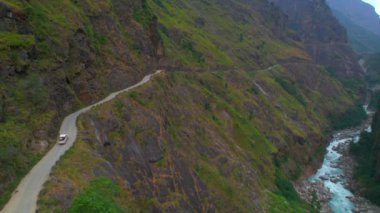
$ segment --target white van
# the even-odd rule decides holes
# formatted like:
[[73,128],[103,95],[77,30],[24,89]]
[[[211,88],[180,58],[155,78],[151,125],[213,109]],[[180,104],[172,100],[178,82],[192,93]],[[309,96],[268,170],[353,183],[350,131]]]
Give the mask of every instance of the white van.
[[66,134],[60,134],[59,136],[58,143],[59,145],[63,145],[66,144],[66,143],[68,139],[68,135]]

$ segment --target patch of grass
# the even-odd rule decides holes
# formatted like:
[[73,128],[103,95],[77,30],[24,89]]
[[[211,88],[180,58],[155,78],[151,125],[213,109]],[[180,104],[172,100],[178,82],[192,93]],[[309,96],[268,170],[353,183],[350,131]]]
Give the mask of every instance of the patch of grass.
[[148,28],[149,26],[152,22],[154,15],[148,3],[148,0],[142,0],[141,6],[142,7],[135,11],[134,10],[133,16],[135,20],[141,24],[142,24],[143,27]]
[[306,105],[306,101],[305,100],[300,92],[294,84],[295,83],[289,82],[290,81],[284,79],[280,77],[278,77],[274,79],[281,85],[283,89],[289,93],[291,95],[303,105],[305,106]]
[[115,203],[114,198],[120,190],[117,185],[116,185],[109,179],[105,177],[95,177],[90,183],[84,190],[84,191],[78,194],[74,199],[69,209],[69,213],[92,213],[96,212],[113,213],[119,213],[123,212],[116,202]]
[[317,211],[310,205],[304,201],[296,202],[287,200],[286,198],[278,194],[271,192],[267,192],[267,197],[268,203],[266,209],[267,207],[267,212],[272,213],[281,213],[286,212],[303,213],[308,212],[317,213]]
[[17,34],[19,33],[9,32],[0,32],[0,50],[3,49],[13,48],[24,47],[28,47],[34,45],[35,45],[35,39],[33,35]]
[[205,162],[201,161],[196,165],[195,170],[196,174],[208,185],[215,189],[218,189],[219,193],[221,193],[227,198],[231,201],[235,199],[236,199],[237,192],[234,190],[234,186],[214,167],[211,165]]

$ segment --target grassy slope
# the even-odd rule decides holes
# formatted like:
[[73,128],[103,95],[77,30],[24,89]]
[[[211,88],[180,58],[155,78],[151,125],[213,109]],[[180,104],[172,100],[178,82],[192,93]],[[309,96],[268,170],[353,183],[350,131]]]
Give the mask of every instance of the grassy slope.
[[[206,209],[211,206],[218,210],[237,209],[243,212],[255,211],[281,212],[285,209],[296,212],[304,212],[311,207],[302,202],[291,188],[281,188],[288,183],[289,176],[276,175],[276,171],[282,174],[282,169],[295,171],[294,165],[302,165],[301,161],[312,161],[305,152],[313,153],[313,146],[317,147],[323,144],[301,146],[293,140],[298,137],[308,139],[308,135],[320,135],[326,123],[325,119],[309,109],[318,102],[310,102],[319,98],[316,94],[307,96],[300,92],[307,105],[300,102],[279,83],[274,80],[278,76],[290,78],[280,66],[272,69],[249,73],[243,72],[218,72],[191,74],[182,72],[165,74],[137,91],[125,94],[112,102],[99,107],[90,113],[90,117],[109,123],[119,123],[119,128],[106,132],[107,137],[115,143],[112,153],[113,157],[120,160],[110,160],[107,155],[99,156],[93,151],[103,153],[101,146],[97,145],[94,130],[87,119],[82,117],[79,122],[81,139],[56,167],[53,173],[54,182],[50,182],[42,194],[40,205],[42,212],[50,211],[55,205],[58,210],[67,204],[54,197],[64,196],[67,192],[64,185],[74,188],[74,195],[88,187],[88,181],[97,176],[93,171],[107,159],[116,168],[125,162],[117,150],[132,143],[125,136],[131,134],[143,148],[142,139],[153,130],[146,118],[147,114],[168,124],[161,126],[161,133],[165,148],[162,160],[150,164],[155,181],[152,186],[146,188],[143,179],[141,185],[132,185],[131,190],[120,185],[122,191],[116,198],[117,204],[125,209],[145,211],[154,207],[163,210],[179,207],[182,199],[189,200],[189,195],[179,189],[171,193],[177,194],[164,202],[160,196],[141,195],[137,192],[144,189],[155,192],[165,180],[165,172],[177,159],[186,162],[187,168],[205,184],[210,195],[203,198],[202,206]],[[277,147],[289,146],[289,150],[303,149],[302,155],[296,152],[285,160],[281,158],[276,166],[272,160],[272,155],[283,153]],[[269,93],[265,94],[251,82],[258,82]],[[252,193],[256,194],[257,204],[251,202]],[[285,114],[288,113],[296,114],[296,118],[291,118]],[[121,178],[119,175],[109,175],[114,180]],[[126,121],[123,114],[129,114],[130,118]],[[226,158],[227,162],[221,165],[219,161]],[[129,169],[132,175],[139,169]],[[273,138],[277,138],[278,142],[274,146]],[[231,169],[229,173],[224,172]],[[139,114],[143,110],[143,115]],[[84,158],[86,163],[82,163]]]
[[[138,55],[136,48],[140,47],[130,40],[130,36],[125,28],[121,28],[116,37],[111,31],[106,36],[100,32],[101,28],[95,29],[96,25],[89,18],[105,10],[110,10],[112,2],[108,1],[95,2],[91,1],[80,1],[80,4],[74,1],[66,0],[60,1],[38,0],[25,1],[17,0],[0,0],[0,2],[7,4],[14,12],[27,19],[17,25],[29,29],[27,34],[22,34],[16,30],[0,32],[0,54],[1,68],[4,75],[0,80],[0,145],[0,181],[0,206],[4,204],[19,181],[39,158],[43,153],[43,149],[34,149],[34,143],[41,141],[55,142],[55,135],[59,125],[59,121],[63,116],[89,101],[89,98],[84,99],[79,95],[89,89],[81,86],[80,90],[72,84],[84,80],[87,82],[93,79],[96,74],[96,84],[91,86],[100,89],[90,93],[92,99],[97,99],[108,92],[112,86],[105,82],[107,75],[104,66],[111,63],[112,67],[123,66],[124,70],[129,68],[124,65],[119,65],[125,60],[112,51],[115,45],[128,46],[131,54],[130,62],[136,66],[135,73],[128,79],[123,79],[129,82],[139,78],[139,73],[144,62],[142,54]],[[77,29],[82,29],[85,34],[85,40],[81,42],[89,45],[89,55],[93,54],[96,61],[91,65],[97,67],[90,70],[84,70],[86,66],[74,56],[70,56],[72,49],[70,45]],[[7,66],[16,68],[18,73],[7,74]],[[116,25],[123,26],[116,18],[112,21]],[[107,13],[110,17],[117,17],[114,11]],[[104,51],[107,47],[111,51]],[[29,54],[34,55],[32,59]]]
[[[5,78],[0,81],[0,93],[3,97],[2,103],[7,107],[4,121],[0,123],[1,133],[0,132],[1,148],[1,170],[7,172],[1,172],[0,176],[3,182],[0,199],[0,206],[4,203],[17,183],[20,177],[24,176],[33,164],[39,158],[40,154],[31,152],[26,141],[33,140],[33,134],[39,130],[47,127],[52,120],[57,114],[50,107],[49,93],[47,86],[43,83],[41,71],[52,65],[56,60],[58,50],[51,47],[63,46],[68,26],[75,27],[81,19],[74,21],[69,17],[77,17],[75,10],[70,13],[55,13],[52,11],[70,11],[66,9],[70,6],[70,1],[60,1],[59,6],[50,1],[43,2],[39,1],[32,1],[27,5],[16,0],[12,1],[7,0],[4,2],[11,5],[17,10],[24,11],[29,15],[31,24],[35,34],[31,35],[20,34],[16,32],[0,32],[0,59],[3,64],[14,64],[18,67],[22,67],[26,65],[30,66],[30,61],[26,61],[20,54],[23,50],[35,45],[39,59],[32,64],[34,71],[32,74],[13,79]],[[43,38],[51,38],[50,43]],[[43,41],[36,42],[36,37]],[[66,14],[69,19],[64,18]]]
[[[131,28],[125,29],[121,27],[124,23],[116,17],[114,1],[95,2],[86,0],[76,2],[67,0],[62,1],[32,0],[27,3],[19,0],[1,0],[24,12],[27,16],[33,32],[33,36],[6,32],[0,41],[0,60],[21,66],[30,64],[32,72],[22,76],[5,81],[0,81],[0,93],[6,94],[7,116],[5,122],[0,122],[0,135],[2,150],[0,154],[1,164],[3,178],[14,181],[7,184],[0,202],[5,202],[18,179],[24,175],[40,155],[29,151],[26,141],[33,139],[36,132],[48,129],[47,124],[57,124],[57,110],[53,107],[51,88],[47,83],[50,75],[49,71],[53,70],[67,59],[67,49],[74,32],[79,28],[84,29],[92,51],[96,54],[96,66],[98,82],[107,88],[104,67],[113,65],[119,56],[111,51],[103,51],[107,49],[113,49],[117,46],[127,46],[133,61],[138,69],[143,66],[144,62],[141,52],[143,47],[139,46],[130,33]],[[239,3],[233,3],[234,9],[242,9],[243,19],[237,18],[216,2],[205,5],[204,1],[158,1],[149,0],[145,3],[147,7],[130,14],[144,29],[149,31],[148,19],[157,14],[160,24],[160,35],[163,41],[169,63],[192,69],[197,67],[203,70],[212,70],[214,66],[226,69],[235,68],[249,70],[271,66],[277,59],[295,58],[309,59],[301,44],[290,40],[286,42],[276,38],[268,28],[272,24],[271,19],[265,20],[259,15],[252,16],[246,14],[256,14],[256,11],[245,11],[246,5]],[[319,116],[324,109],[334,111],[343,111],[343,103],[350,105],[351,98],[346,96],[344,101],[334,101],[326,107],[320,101],[325,93],[319,93],[298,84],[296,90],[286,85],[295,81],[294,77],[286,76],[288,83],[280,83],[263,71],[256,74],[271,88],[287,92],[278,98],[288,111],[286,115],[268,100],[263,100],[270,110],[274,110],[277,117],[292,116],[281,120],[281,126],[289,126],[287,130],[282,133],[275,132],[273,138],[280,138],[281,144],[286,144],[281,138],[286,138],[289,130],[292,135],[305,137],[304,127],[292,121],[293,117],[305,121],[309,127],[314,122],[320,124],[325,123],[324,118]],[[68,60],[60,71],[54,74],[62,82],[67,79],[73,80],[80,75],[79,71],[83,65]],[[100,34],[99,26],[95,26],[90,17],[102,14],[108,13],[121,31],[110,31],[108,35],[105,28]],[[32,46],[36,48],[38,58],[31,62],[23,60],[19,51]],[[70,109],[81,106],[80,97],[71,86],[64,85],[73,100]],[[297,174],[296,162],[282,159],[287,174]],[[309,95],[315,105],[311,110],[303,111],[304,103],[298,102]],[[338,89],[338,84],[323,73],[320,81],[328,81]],[[268,127],[268,122],[263,118],[256,121],[257,126]],[[197,17],[205,22],[203,27],[197,26]],[[299,153],[302,148],[285,148]],[[241,88],[237,88],[237,93],[243,96]],[[230,106],[237,112],[243,109]],[[251,91],[258,91],[254,86],[250,86]],[[137,22],[132,29],[139,29]],[[297,161],[305,160],[298,156]],[[134,77],[138,77],[138,73],[133,73]],[[278,74],[277,79],[284,77]],[[314,119],[308,120],[309,115]]]
[[[122,17],[115,12],[121,1],[105,1],[97,2],[85,0],[79,1],[65,0],[61,1],[37,0],[24,1],[18,0],[0,0],[10,6],[13,10],[27,18],[25,23],[30,29],[30,34],[21,34],[15,31],[7,32],[0,32],[0,59],[4,66],[11,65],[25,72],[20,75],[0,79],[0,105],[6,116],[0,122],[1,131],[0,136],[1,142],[0,165],[1,169],[0,178],[2,183],[1,188],[0,205],[6,201],[17,182],[31,167],[41,154],[37,151],[30,148],[31,144],[40,141],[54,142],[59,120],[65,114],[82,105],[83,100],[88,101],[86,94],[88,88],[98,87],[98,90],[89,92],[90,98],[96,99],[106,93],[112,87],[106,80],[110,72],[106,72],[107,67],[111,69],[130,70],[130,67],[120,66],[117,61],[127,61],[133,64],[133,72],[127,77],[138,79],[142,74],[141,70],[150,59],[142,53],[146,45],[136,39],[136,31],[140,33],[142,27],[149,31],[149,21],[155,11],[159,17],[160,21],[169,31],[176,28],[184,34],[177,40],[165,34],[165,29],[160,30],[170,63],[178,63],[189,68],[216,66],[233,66],[245,63],[251,67],[263,66],[275,60],[274,53],[281,53],[283,58],[286,52],[294,52],[303,57],[307,57],[298,44],[294,47],[269,38],[269,31],[259,23],[252,29],[251,21],[239,24],[229,16],[224,16],[221,8],[211,5],[204,11],[193,10],[202,2],[187,3],[181,10],[170,1],[146,1],[149,6]],[[86,35],[86,40],[81,43],[89,43],[90,51],[94,53],[95,60],[91,62],[96,73],[84,69],[85,65],[74,56],[69,55],[71,50],[70,43],[77,29],[82,29]],[[202,13],[208,14],[205,18],[207,22],[205,28],[195,27],[194,19]],[[106,22],[95,23],[93,17],[106,13],[114,25],[115,29]],[[85,88],[80,81],[88,81],[96,77],[95,83]],[[132,26],[125,27],[125,20],[133,17],[140,25],[132,21]],[[25,58],[25,51],[35,52],[36,59]],[[249,54],[254,50],[257,59],[251,60]],[[128,51],[119,53],[121,45],[127,47]],[[66,100],[56,100],[58,95]],[[129,58],[122,58],[129,53]],[[76,81],[79,86],[72,86]],[[127,1],[122,4],[132,4]],[[193,11],[189,15],[186,11]]]
[[[218,2],[206,3],[202,1],[180,1],[176,3],[173,1],[155,1],[149,0],[147,4],[152,11],[158,16],[160,22],[163,26],[161,33],[165,46],[168,48],[167,54],[170,59],[180,63],[194,67],[199,66],[205,69],[211,65],[226,66],[230,65],[247,68],[268,66],[273,63],[278,59],[283,59],[291,57],[296,57],[305,59],[309,58],[302,48],[302,44],[294,42],[290,43],[285,43],[274,37],[268,26],[272,20],[267,23],[256,16],[251,16],[249,12],[254,13],[259,12],[252,9],[261,1],[253,1],[250,3],[229,2],[224,5]],[[233,10],[241,10],[241,18],[236,17]]]

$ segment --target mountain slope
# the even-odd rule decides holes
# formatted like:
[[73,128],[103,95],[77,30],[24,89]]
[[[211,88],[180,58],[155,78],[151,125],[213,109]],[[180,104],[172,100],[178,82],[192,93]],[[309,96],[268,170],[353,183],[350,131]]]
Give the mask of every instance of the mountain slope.
[[[308,165],[318,163],[319,155],[323,154],[324,139],[322,132],[328,121],[312,108],[328,110],[332,105],[318,106],[320,98],[333,94],[332,98],[343,102],[335,105],[345,104],[344,92],[339,89],[339,84],[312,67],[309,72],[292,66],[294,77],[285,69],[279,66],[271,69],[252,72],[234,72],[188,73],[181,72],[168,73],[158,77],[150,84],[134,92],[124,95],[113,102],[102,106],[81,118],[79,140],[72,151],[68,153],[55,169],[49,182],[41,195],[40,212],[48,212],[54,209],[71,209],[78,205],[75,200],[85,199],[81,191],[89,189],[89,180],[103,175],[118,183],[120,193],[115,196],[115,201],[122,209],[136,211],[229,211],[280,212],[291,210],[303,212],[310,208],[301,202],[287,178],[297,178]],[[296,88],[314,88],[307,94],[287,91],[286,82],[291,77]],[[304,82],[301,73],[319,81],[335,83],[327,86],[331,88],[326,91],[326,85]]]
[[126,87],[141,78],[145,73],[154,69],[164,53],[160,51],[160,40],[154,40],[157,30],[153,26],[146,30],[131,17],[123,16],[124,12],[136,10],[143,7],[140,2],[127,2],[118,8],[123,10],[111,13],[110,2],[72,1],[33,1],[0,0],[0,62],[0,103],[1,107],[0,114],[1,163],[0,182],[0,203],[4,202],[17,182],[31,167],[41,154],[45,152],[55,141],[60,121],[65,115],[82,105],[90,103],[111,91]]
[[[317,34],[309,25],[302,25],[301,31],[290,30],[286,15],[265,0],[180,1],[166,0],[53,1],[43,0],[0,0],[1,61],[0,100],[0,168],[2,202],[6,201],[19,178],[23,176],[38,158],[54,143],[60,120],[71,111],[99,99],[109,92],[131,85],[142,76],[159,68],[165,69],[168,73],[156,82],[113,103],[100,107],[81,121],[81,140],[59,165],[41,199],[41,209],[59,208],[68,209],[74,200],[98,193],[98,184],[107,186],[107,181],[96,181],[101,176],[108,176],[119,189],[119,193],[109,193],[122,208],[177,210],[232,208],[281,211],[288,208],[299,209],[311,209],[295,193],[289,180],[295,179],[317,164],[323,150],[324,132],[332,126],[327,117],[343,113],[359,100],[357,84],[347,90],[342,79],[350,81],[360,75],[344,34],[337,22],[324,21],[329,30],[325,35]],[[318,10],[311,13],[300,13],[301,18],[318,18]],[[248,196],[240,200],[234,196],[240,189]],[[95,129],[102,132],[107,139],[97,139]],[[157,139],[157,129],[162,130],[164,142]],[[248,187],[244,190],[238,183],[245,180]],[[218,159],[224,154],[229,157],[224,168],[225,159]],[[175,144],[186,141],[185,149]],[[132,206],[122,203],[125,196]],[[98,127],[91,127],[91,120],[95,120]],[[124,115],[125,110],[133,114],[133,123],[129,114]],[[102,162],[98,170],[93,168],[98,162]],[[130,138],[126,127],[133,129]],[[325,28],[314,21],[314,27]],[[164,158],[167,150],[167,160],[155,162]],[[323,11],[328,7],[320,2]],[[79,160],[84,167],[75,165]],[[309,29],[313,37],[306,36]],[[337,76],[331,75],[324,67]],[[82,168],[75,171],[70,168]]]
[[358,163],[355,169],[354,177],[356,180],[357,186],[355,187],[358,191],[358,193],[364,196],[376,205],[380,205],[380,190],[379,192],[380,184],[380,143],[379,145],[380,137],[380,123],[379,104],[377,107],[377,111],[375,115],[371,126],[372,130],[372,133],[365,132],[362,134],[361,139],[358,143],[351,145],[350,150],[355,157]]
[[[265,1],[162,1],[146,1],[145,13],[157,20],[166,56],[162,62],[169,71],[137,91],[123,96],[113,102],[99,107],[80,119],[80,140],[56,167],[39,203],[41,213],[61,209],[75,212],[92,206],[95,202],[82,203],[94,192],[101,190],[102,186],[94,187],[98,179],[105,176],[117,186],[118,193],[111,195],[112,201],[121,211],[227,211],[258,212],[311,211],[312,207],[300,199],[294,190],[290,181],[298,178],[318,164],[322,154],[325,140],[324,133],[330,126],[329,115],[343,112],[357,100],[355,94],[350,95],[341,84],[309,55],[301,41],[293,39],[294,33],[289,28],[283,13]],[[346,78],[359,75],[353,70],[341,74]],[[345,38],[338,34],[331,36],[344,43]],[[142,24],[146,19],[139,17]]]
[[331,73],[338,76],[339,78],[354,77],[358,79],[362,78],[362,72],[356,60],[356,56],[347,42],[348,40],[345,30],[334,17],[324,0],[313,0],[309,1],[297,0],[270,0],[276,5],[289,17],[289,26],[296,31],[300,38],[305,44],[306,49],[312,57],[315,62],[319,64],[323,64]]
[[348,35],[350,43],[355,51],[359,53],[372,53],[380,51],[380,19],[375,10],[372,6],[360,0],[351,0],[347,1],[339,0],[328,0],[327,2],[331,8],[334,14],[340,22],[347,30]]

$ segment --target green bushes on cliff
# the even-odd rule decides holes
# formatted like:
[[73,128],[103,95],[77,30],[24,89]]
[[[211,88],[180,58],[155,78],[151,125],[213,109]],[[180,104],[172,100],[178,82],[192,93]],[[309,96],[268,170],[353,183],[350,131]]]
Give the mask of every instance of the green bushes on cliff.
[[357,143],[353,143],[350,148],[351,153],[354,155],[358,163],[358,165],[355,169],[354,177],[357,181],[364,196],[374,203],[380,205],[380,144],[380,106],[378,106],[372,125],[372,132],[368,133],[366,132],[362,133],[360,141]]
[[342,113],[338,114],[331,114],[329,118],[330,118],[331,125],[333,129],[337,130],[339,129],[343,129],[353,127],[361,124],[362,121],[367,117],[366,113],[361,105],[357,105],[353,107]]
[[96,212],[109,213],[121,213],[122,211],[115,202],[113,198],[118,191],[118,187],[109,179],[105,177],[98,177],[91,181],[88,187],[81,193],[75,197],[71,206],[68,213],[92,213]]
[[20,47],[27,47],[31,46],[35,44],[35,39],[33,35],[24,35],[16,33],[10,32],[0,32],[0,50],[2,49]]

